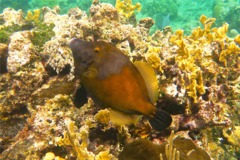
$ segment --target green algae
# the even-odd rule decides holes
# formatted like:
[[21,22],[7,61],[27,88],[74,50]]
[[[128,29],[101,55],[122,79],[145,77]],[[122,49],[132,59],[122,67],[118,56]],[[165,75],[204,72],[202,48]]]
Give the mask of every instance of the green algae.
[[38,22],[37,24],[36,22],[36,26],[33,30],[33,38],[31,39],[33,44],[35,45],[38,51],[41,51],[44,44],[53,37],[55,36],[55,34],[53,30],[54,26],[54,24],[50,24],[50,25],[47,24],[42,22]]
[[6,26],[0,27],[0,43],[8,43],[10,39],[10,37],[14,32],[19,31],[21,30],[21,26],[15,24],[11,26]]

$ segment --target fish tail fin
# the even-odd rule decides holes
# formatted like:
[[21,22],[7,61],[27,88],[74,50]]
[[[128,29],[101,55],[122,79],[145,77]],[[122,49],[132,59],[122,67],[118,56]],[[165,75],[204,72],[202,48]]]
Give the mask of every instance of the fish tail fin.
[[156,110],[153,116],[149,118],[149,121],[151,125],[155,130],[159,131],[163,130],[168,127],[169,127],[172,121],[172,119],[169,113],[167,113],[167,112],[160,109],[156,109]]

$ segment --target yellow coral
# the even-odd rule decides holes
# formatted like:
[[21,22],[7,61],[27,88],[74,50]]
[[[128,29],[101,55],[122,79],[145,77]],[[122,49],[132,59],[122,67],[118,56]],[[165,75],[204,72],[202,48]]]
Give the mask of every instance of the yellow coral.
[[213,38],[216,40],[217,39],[222,39],[226,37],[228,30],[229,26],[226,22],[225,24],[222,25],[224,26],[217,28],[213,28],[212,30],[213,34]]
[[206,35],[211,31],[211,27],[216,20],[215,18],[208,18],[204,15],[203,14],[200,18],[200,22],[203,24],[204,28],[204,35]]
[[240,147],[240,126],[236,126],[233,128],[227,128],[223,129],[223,135],[226,139],[227,137],[228,142],[235,146]]
[[[86,150],[88,149],[86,148],[89,142],[88,139],[88,127],[86,126],[82,126],[81,130],[80,128],[80,133],[76,131],[77,129],[74,122],[69,119],[67,119],[66,118],[65,123],[67,127],[67,131],[65,132],[64,133],[64,137],[56,137],[55,140],[56,144],[60,146],[64,146],[65,145],[70,146],[68,145],[72,146],[74,152],[77,157],[77,159],[94,159],[94,154]],[[79,142],[80,138],[82,143],[80,144]]]
[[54,156],[56,155],[52,152],[47,152],[43,158],[43,160],[63,160],[65,159],[58,156]]
[[181,56],[185,56],[183,57],[188,58],[189,56],[188,48],[187,48],[185,43],[183,39],[183,30],[178,30],[174,33],[176,34],[170,38],[170,42],[178,46],[179,47],[178,51],[178,55]]
[[194,102],[197,102],[197,93],[196,95],[197,91],[196,89],[197,87],[197,83],[195,79],[193,79],[191,84],[188,86],[187,87],[188,93],[187,91],[188,95],[188,96],[192,97],[194,100]]
[[193,30],[190,36],[183,36],[183,30],[177,30],[174,35],[170,37],[169,41],[178,47],[177,52],[175,59],[178,66],[183,72],[186,72],[185,77],[182,77],[183,81],[183,87],[185,87],[189,96],[193,98],[195,103],[198,101],[197,96],[205,93],[204,83],[203,76],[201,71],[203,67],[208,68],[209,63],[209,59],[213,58],[212,53],[208,53],[202,48],[210,48],[206,46],[214,41],[218,43],[220,47],[221,51],[220,53],[219,60],[221,62],[227,67],[227,58],[231,55],[236,55],[240,54],[240,49],[236,43],[240,43],[240,36],[236,36],[233,42],[229,43],[229,45],[226,45],[226,42],[230,42],[227,36],[229,26],[227,23],[223,24],[220,28],[211,28],[216,19],[214,18],[209,18],[203,15],[202,15],[199,20],[203,25],[203,29],[199,27],[194,29]]
[[[167,142],[166,146],[165,147],[165,154],[167,158],[167,160],[180,160],[180,153],[173,145],[174,135],[174,131],[172,130],[171,134],[168,139]],[[160,160],[163,160],[163,155],[164,154],[160,153]]]
[[225,151],[219,146],[214,142],[211,142],[207,144],[207,147],[208,151],[211,156],[212,157],[216,157],[216,159],[221,159],[221,158],[224,154]]
[[188,96],[192,97],[193,98],[195,103],[197,102],[197,92],[201,94],[204,94],[205,92],[203,84],[202,72],[201,74],[200,70],[201,70],[195,63],[195,61],[200,60],[201,60],[201,52],[199,48],[193,46],[189,46],[184,42],[183,35],[183,31],[181,30],[177,30],[175,34],[175,35],[170,38],[170,42],[171,42],[179,47],[178,48],[177,52],[178,54],[176,58],[175,58],[179,68],[184,71],[186,71],[189,73],[187,78],[189,79],[190,83],[191,84],[184,84],[187,86],[185,86],[187,90]]
[[25,19],[28,21],[32,21],[36,23],[40,22],[39,21],[40,16],[41,12],[41,10],[39,9],[34,10],[33,12],[29,11],[28,10],[27,15]]
[[197,83],[197,89],[199,93],[200,94],[204,94],[205,93],[204,84],[203,86],[203,81],[202,72],[200,71],[198,72]]
[[95,158],[95,160],[113,160],[113,155],[111,154],[109,154],[109,148],[108,150],[100,152]]
[[[55,145],[62,146],[71,146],[74,153],[77,156],[77,160],[81,160],[85,159],[90,160],[113,160],[114,158],[114,156],[113,155],[109,153],[109,149],[101,151],[97,154],[96,155],[90,151],[87,150],[87,148],[90,142],[89,141],[89,126],[92,126],[90,125],[86,125],[86,124],[81,127],[80,130],[75,126],[75,122],[71,120],[68,118],[67,117],[64,121],[67,128],[67,132],[66,130],[63,134],[65,136],[61,137],[57,137],[54,139]],[[45,155],[46,159],[46,160],[50,160],[50,158],[55,156],[54,153],[50,153]],[[61,160],[60,157],[55,157],[55,159],[58,158]],[[80,142],[81,140],[81,144]]]
[[161,50],[160,47],[156,47],[150,46],[148,49],[147,53],[146,54],[146,58],[148,63],[151,64],[152,67],[159,70],[161,72],[163,72],[160,65],[161,65],[161,60],[159,56],[158,56]]
[[126,18],[130,18],[133,14],[135,10],[136,10],[140,11],[141,9],[141,5],[140,3],[136,3],[136,5],[134,5],[132,4],[132,0],[116,0],[116,8],[120,14],[124,15]]
[[220,61],[224,63],[224,66],[227,66],[227,62],[226,57],[230,55],[231,54],[240,54],[240,49],[236,44],[232,42],[231,44],[230,42],[230,44],[226,49],[222,50],[221,54],[220,52],[219,61]]
[[240,35],[237,35],[234,40],[234,41],[240,45]]
[[97,121],[101,123],[108,124],[110,121],[110,115],[109,110],[106,109],[102,110],[98,111],[98,112],[94,117]]
[[[202,24],[203,25],[203,29],[199,28],[201,27],[194,28],[190,37],[191,39],[199,41],[201,37],[202,38],[204,38],[200,41],[205,42],[212,42],[214,38],[219,37],[225,37],[227,32],[225,32],[228,28],[227,24],[224,25],[221,29],[217,28],[211,30],[211,28],[213,24],[216,20],[215,18],[208,18],[204,15],[202,15],[199,20]],[[215,32],[215,37],[214,35],[210,32]]]

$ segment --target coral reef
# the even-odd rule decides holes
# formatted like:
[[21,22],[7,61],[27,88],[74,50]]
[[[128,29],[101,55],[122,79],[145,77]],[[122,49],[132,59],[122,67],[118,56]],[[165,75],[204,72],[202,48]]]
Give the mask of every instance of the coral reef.
[[8,46],[6,44],[0,43],[0,74],[7,72],[7,50]]
[[32,43],[36,46],[36,50],[37,48],[40,52],[41,51],[43,46],[45,43],[46,42],[50,40],[55,34],[53,31],[54,26],[53,24],[49,24],[43,23],[39,22],[41,23],[36,23],[36,27],[33,30],[33,37],[31,39]]
[[240,147],[240,126],[236,126],[233,128],[225,128],[223,131],[223,135],[227,140],[229,143],[237,147]]
[[[57,6],[53,9],[46,7],[41,9],[41,18],[36,21],[29,17],[35,23],[29,23],[22,11],[16,11],[12,9],[6,9],[0,15],[1,27],[5,32],[7,27],[20,27],[20,29],[13,29],[8,32],[5,40],[0,43],[1,64],[0,87],[0,159],[48,159],[52,158],[61,159],[115,159],[125,154],[130,146],[130,153],[140,153],[130,145],[150,146],[156,149],[151,150],[145,147],[148,152],[148,158],[167,159],[167,155],[173,154],[177,158],[180,152],[180,159],[195,157],[197,153],[211,159],[237,159],[239,149],[239,98],[240,94],[239,81],[239,73],[240,35],[229,37],[227,33],[229,27],[226,23],[217,28],[212,28],[216,19],[201,16],[199,21],[202,25],[192,30],[190,35],[184,35],[184,30],[177,30],[173,33],[169,27],[163,32],[159,30],[150,35],[150,30],[154,22],[151,18],[141,19],[135,26],[122,19],[122,16],[116,8],[110,4],[94,1],[89,10],[89,16],[79,8],[73,8],[66,14],[60,15]],[[124,125],[116,125],[111,118],[109,110],[100,110],[90,98],[84,105],[76,106],[73,100],[86,97],[82,93],[76,97],[80,82],[75,81],[73,75],[74,71],[72,53],[68,46],[69,40],[75,37],[90,41],[101,40],[115,44],[132,61],[138,60],[147,62],[155,69],[160,85],[158,106],[172,114],[173,121],[170,129],[175,131],[176,138],[166,139],[170,134],[169,129],[161,132],[154,131],[150,126],[145,118],[138,119],[137,123],[130,120]]]
[[6,8],[0,16],[0,22],[3,22],[1,23],[0,24],[0,43],[9,43],[10,36],[15,32],[22,30],[22,28],[21,26],[25,24],[23,13],[24,15],[23,11],[19,10],[20,11],[16,11],[10,8]]
[[24,14],[23,16],[24,12],[21,10],[19,10],[17,11],[11,8],[7,8],[3,10],[3,12],[0,16],[0,21],[2,22],[1,25],[8,26],[12,26],[13,24],[18,25],[22,25],[24,22]]
[[31,41],[32,33],[28,31],[20,31],[22,32],[17,32],[13,34],[10,38],[10,41],[8,51],[7,68],[9,72],[14,72],[16,73],[19,69],[20,68],[29,63],[34,58],[35,52],[34,47]]
[[20,28],[18,25],[15,25],[11,26],[1,26],[0,31],[0,43],[9,43],[10,39],[10,36],[15,32],[21,30],[21,26]]

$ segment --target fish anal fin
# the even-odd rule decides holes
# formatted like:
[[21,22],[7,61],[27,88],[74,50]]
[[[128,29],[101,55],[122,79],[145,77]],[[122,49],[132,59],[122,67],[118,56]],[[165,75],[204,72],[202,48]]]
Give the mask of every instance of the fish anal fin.
[[110,120],[112,123],[119,126],[124,125],[128,125],[132,124],[136,125],[139,121],[142,116],[143,115],[132,114],[128,114],[117,110],[111,109],[109,107],[108,111],[109,109]]

